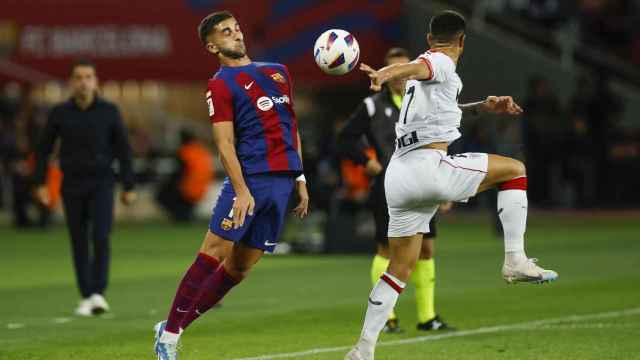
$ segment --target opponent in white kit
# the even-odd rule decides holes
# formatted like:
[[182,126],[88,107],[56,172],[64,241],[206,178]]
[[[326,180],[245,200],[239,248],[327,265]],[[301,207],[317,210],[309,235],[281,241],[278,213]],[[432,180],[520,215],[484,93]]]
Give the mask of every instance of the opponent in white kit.
[[423,234],[429,233],[429,222],[442,202],[463,201],[487,189],[498,187],[498,213],[504,229],[505,257],[502,273],[507,282],[542,283],[557,279],[557,273],[537,266],[535,260],[527,257],[524,250],[524,237],[527,213],[527,180],[525,165],[517,160],[492,154],[474,153],[447,155],[448,145],[460,137],[459,129],[462,114],[485,112],[497,114],[518,115],[523,111],[509,96],[490,96],[485,101],[460,106],[457,101],[463,85],[456,71],[456,65],[464,49],[466,23],[463,15],[447,10],[431,19],[428,40],[431,49],[410,63],[391,65],[376,71],[363,63],[360,68],[370,76],[372,90],[379,91],[384,83],[396,79],[408,79],[400,116],[396,125],[396,150],[386,171],[385,186],[390,218],[388,233],[390,252],[390,265],[371,292],[361,337],[346,359],[351,360],[373,360],[377,338],[412,272],[419,255]]

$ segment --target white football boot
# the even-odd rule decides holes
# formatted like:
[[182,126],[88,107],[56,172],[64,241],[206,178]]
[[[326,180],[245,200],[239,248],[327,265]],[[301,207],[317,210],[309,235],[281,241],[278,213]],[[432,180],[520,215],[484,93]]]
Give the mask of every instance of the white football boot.
[[90,298],[90,299],[92,306],[92,312],[95,316],[96,315],[102,314],[109,311],[110,309],[109,305],[106,300],[102,295],[98,294],[93,294]]
[[87,299],[82,299],[79,303],[74,313],[78,316],[89,317],[93,316],[92,310],[93,306],[92,302],[90,298],[85,298]]
[[554,271],[544,269],[536,264],[537,259],[531,258],[514,265],[504,263],[502,270],[503,277],[507,283],[513,284],[516,283],[528,283],[541,284],[556,280],[558,278],[558,274]]

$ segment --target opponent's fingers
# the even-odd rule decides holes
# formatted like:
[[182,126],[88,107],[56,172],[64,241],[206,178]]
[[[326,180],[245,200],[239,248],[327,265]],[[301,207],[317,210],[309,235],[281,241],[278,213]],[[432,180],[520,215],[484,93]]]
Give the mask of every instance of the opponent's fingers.
[[360,63],[360,70],[368,73],[375,72],[375,70],[366,64],[364,63]]

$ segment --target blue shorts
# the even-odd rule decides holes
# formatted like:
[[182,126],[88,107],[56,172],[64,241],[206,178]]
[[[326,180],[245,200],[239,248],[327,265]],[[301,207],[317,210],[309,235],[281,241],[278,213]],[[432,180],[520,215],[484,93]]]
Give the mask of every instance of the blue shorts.
[[246,176],[245,181],[255,201],[254,216],[247,215],[243,226],[237,229],[233,229],[232,209],[236,194],[229,179],[225,179],[216,204],[213,209],[209,230],[213,233],[225,239],[236,243],[240,242],[248,246],[270,252],[273,251],[279,239],[287,212],[289,200],[295,185],[295,175],[287,173],[283,174],[266,173]]

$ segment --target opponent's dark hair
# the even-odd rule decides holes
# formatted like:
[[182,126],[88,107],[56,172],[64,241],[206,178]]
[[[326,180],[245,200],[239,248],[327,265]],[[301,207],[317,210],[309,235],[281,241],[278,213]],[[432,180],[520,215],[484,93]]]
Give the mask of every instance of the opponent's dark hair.
[[385,65],[388,65],[391,58],[404,57],[411,59],[410,58],[410,54],[408,50],[404,48],[399,47],[395,47],[388,50],[384,58],[384,61]]
[[466,21],[463,15],[457,12],[451,10],[447,10],[435,15],[431,20],[429,24],[429,31],[434,39],[439,42],[450,42],[455,40],[455,39],[460,33],[464,33],[466,29]]
[[197,29],[199,38],[203,44],[206,44],[207,38],[212,31],[215,26],[221,22],[225,20],[230,18],[234,18],[234,15],[230,12],[225,10],[221,11],[214,12],[206,16],[199,24]]
[[98,70],[97,69],[95,63],[88,59],[84,58],[80,58],[80,59],[75,60],[71,66],[69,74],[72,75],[76,68],[79,67],[88,67],[93,68],[94,72]]

